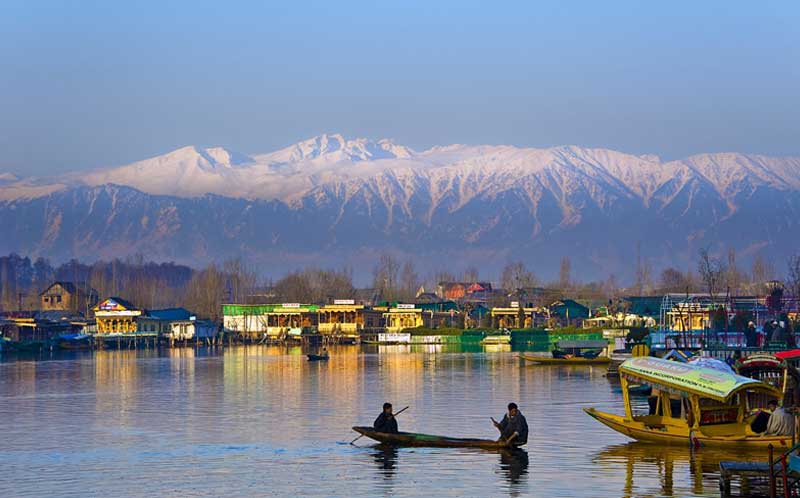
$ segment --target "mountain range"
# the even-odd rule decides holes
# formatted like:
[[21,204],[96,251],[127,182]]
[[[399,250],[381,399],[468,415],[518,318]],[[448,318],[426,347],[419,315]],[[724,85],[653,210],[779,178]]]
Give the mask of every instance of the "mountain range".
[[712,152],[671,161],[603,149],[566,146],[541,149],[500,146],[449,145],[418,152],[389,140],[348,139],[333,133],[312,138],[271,153],[247,155],[220,148],[187,147],[127,165],[45,178],[20,178],[0,171],[0,253],[15,252],[57,260],[123,257],[141,252],[147,258],[199,265],[238,256],[271,276],[304,265],[353,266],[356,276],[366,280],[378,255],[385,251],[413,261],[419,271],[458,270],[474,265],[490,279],[508,261],[523,260],[542,278],[554,278],[562,255],[571,258],[574,279],[631,278],[637,246],[654,271],[669,266],[692,268],[699,248],[708,247],[720,255],[734,248],[742,265],[760,252],[782,272],[787,257],[795,252],[800,210],[800,158]]

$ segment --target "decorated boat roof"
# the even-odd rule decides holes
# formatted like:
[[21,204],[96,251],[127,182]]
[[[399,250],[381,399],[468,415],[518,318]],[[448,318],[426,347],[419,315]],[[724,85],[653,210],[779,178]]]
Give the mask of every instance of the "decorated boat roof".
[[620,373],[629,378],[651,385],[656,388],[683,395],[693,394],[702,397],[724,402],[737,393],[744,390],[755,390],[773,394],[777,398],[782,397],[782,393],[777,388],[757,380],[709,368],[650,357],[636,357],[625,361],[619,368]]
[[564,349],[602,349],[608,347],[609,345],[608,341],[602,340],[562,340],[557,342],[557,347]]

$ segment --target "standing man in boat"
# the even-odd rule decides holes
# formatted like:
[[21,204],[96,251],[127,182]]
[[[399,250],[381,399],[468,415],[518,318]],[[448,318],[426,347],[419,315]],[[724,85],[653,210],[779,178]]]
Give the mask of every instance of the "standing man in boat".
[[494,425],[501,433],[499,441],[503,441],[510,446],[521,446],[527,443],[528,433],[528,426],[525,418],[519,410],[517,404],[512,402],[508,404],[508,412],[499,423],[493,417],[491,419]]
[[383,433],[399,433],[396,419],[392,411],[392,404],[387,402],[383,404],[383,412],[378,416],[374,422],[373,427],[376,431]]

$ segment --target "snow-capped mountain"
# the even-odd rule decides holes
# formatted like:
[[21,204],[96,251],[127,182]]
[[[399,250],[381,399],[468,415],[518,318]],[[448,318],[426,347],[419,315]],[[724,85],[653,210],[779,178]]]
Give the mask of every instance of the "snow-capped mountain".
[[513,258],[539,263],[542,276],[551,276],[560,256],[569,255],[582,278],[606,278],[608,274],[629,275],[633,249],[638,242],[656,269],[670,264],[686,269],[699,247],[736,248],[744,261],[757,252],[780,259],[797,250],[788,242],[797,233],[800,208],[800,158],[780,158],[734,153],[703,154],[676,161],[573,146],[538,149],[498,146],[451,145],[418,152],[388,140],[346,139],[340,135],[322,135],[270,153],[247,156],[221,148],[185,147],[164,155],[124,166],[48,179],[0,178],[0,233],[14,234],[0,240],[0,253],[12,251],[56,257],[109,257],[134,252],[191,263],[237,255],[282,269],[304,263],[328,264],[369,263],[379,251],[388,250],[420,258],[419,267],[438,267],[446,260],[458,267],[470,264],[494,268]]

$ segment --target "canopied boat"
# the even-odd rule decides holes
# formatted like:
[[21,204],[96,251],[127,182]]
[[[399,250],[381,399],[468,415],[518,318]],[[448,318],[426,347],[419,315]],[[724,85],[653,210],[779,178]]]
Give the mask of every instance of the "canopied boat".
[[775,354],[762,352],[751,354],[737,361],[734,367],[739,375],[756,379],[774,386],[783,393],[779,399],[783,399],[783,406],[796,408],[800,402],[800,374],[794,366],[790,365],[787,359],[782,358],[784,352],[779,352]]
[[593,364],[608,364],[612,360],[606,356],[601,356],[602,351],[609,346],[608,342],[595,340],[563,340],[556,343],[556,347],[552,352],[550,357],[525,354],[521,355],[523,359],[534,363],[547,364],[561,364],[570,365]]
[[402,432],[394,433],[385,433],[376,431],[371,427],[361,427],[357,426],[352,429],[365,436],[382,443],[400,446],[435,447],[464,447],[488,449],[496,449],[513,448],[502,442],[486,439],[456,438],[433,435]]
[[[611,428],[636,440],[666,444],[692,444],[753,447],[765,447],[770,444],[776,447],[786,447],[792,444],[792,435],[764,435],[753,432],[749,426],[755,417],[754,410],[764,408],[758,400],[770,398],[780,398],[782,392],[773,386],[757,380],[712,369],[650,357],[641,357],[628,360],[620,366],[625,415],[618,415],[602,412],[592,408],[584,409],[589,415]],[[651,385],[656,400],[647,414],[635,415],[628,390],[628,382]]]

